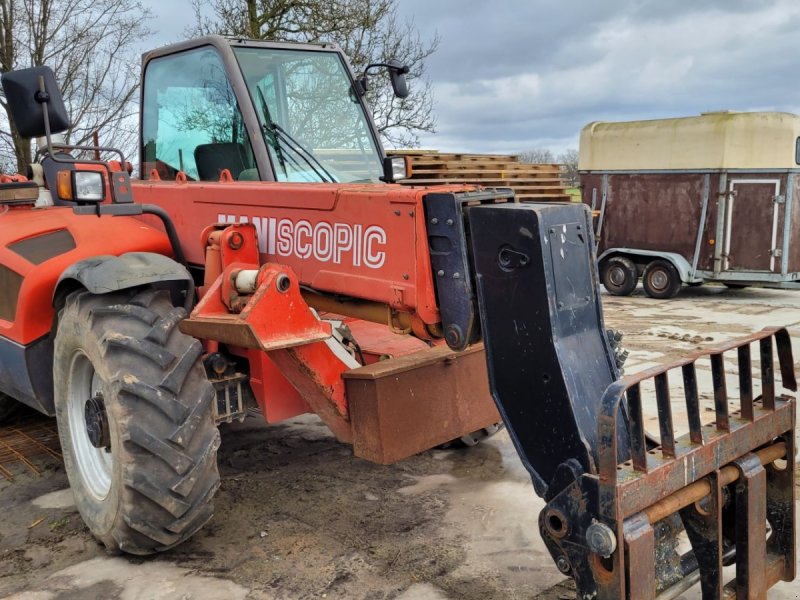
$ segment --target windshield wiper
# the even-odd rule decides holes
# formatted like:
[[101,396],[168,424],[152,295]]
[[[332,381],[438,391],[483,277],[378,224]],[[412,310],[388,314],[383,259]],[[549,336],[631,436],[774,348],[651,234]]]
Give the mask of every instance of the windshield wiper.
[[323,181],[334,183],[336,180],[328,170],[311,151],[307,149],[284,129],[276,123],[274,123],[275,129],[284,142],[308,164]]
[[288,172],[286,166],[286,162],[278,135],[276,125],[272,119],[269,109],[260,86],[256,87],[265,121],[262,125],[262,133],[270,138],[268,140],[275,150],[278,161],[285,174],[288,178]]
[[[335,183],[337,181],[312,152],[307,149],[281,126],[272,119],[260,85],[256,87],[263,113],[266,121],[262,127],[265,133],[270,135],[272,143],[285,174],[289,177],[286,169],[285,158],[282,152],[283,145],[289,148],[306,163],[323,182]],[[298,162],[293,159],[294,164]]]

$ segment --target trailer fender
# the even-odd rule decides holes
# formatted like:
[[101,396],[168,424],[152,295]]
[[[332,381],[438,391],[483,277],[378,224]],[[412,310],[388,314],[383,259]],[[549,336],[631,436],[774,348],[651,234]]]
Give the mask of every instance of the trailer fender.
[[189,312],[194,300],[194,283],[191,275],[185,267],[167,256],[149,252],[130,252],[119,256],[103,255],[76,262],[63,272],[58,281],[53,294],[53,303],[56,309],[69,292],[82,287],[94,294],[104,294],[147,285],[157,285],[170,290],[174,304],[184,306]]
[[[598,263],[600,263],[606,258],[617,255],[622,255],[632,257],[645,257],[648,263],[650,259],[658,258],[670,261],[678,272],[683,283],[688,284],[702,283],[704,279],[695,275],[691,265],[682,255],[676,253],[624,248],[609,248],[598,257]],[[641,260],[636,262],[642,262]]]

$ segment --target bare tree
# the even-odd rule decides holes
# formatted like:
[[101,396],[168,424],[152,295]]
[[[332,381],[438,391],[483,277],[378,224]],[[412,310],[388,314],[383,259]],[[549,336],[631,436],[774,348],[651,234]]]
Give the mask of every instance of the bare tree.
[[557,160],[562,166],[565,181],[572,186],[577,186],[579,182],[578,171],[578,164],[579,154],[578,150],[573,148],[574,149],[568,149],[558,156]]
[[519,153],[519,161],[526,163],[540,164],[555,163],[556,161],[554,155],[549,149],[541,148],[536,148]]
[[[431,40],[423,40],[412,21],[401,21],[397,14],[398,0],[193,0],[196,17],[195,25],[185,33],[192,35],[216,33],[279,41],[334,42],[348,55],[355,72],[360,73],[368,64],[395,59],[410,67],[409,81],[410,95],[404,99],[395,98],[388,84],[373,80],[367,95],[377,127],[385,141],[392,145],[412,147],[419,145],[419,133],[435,131],[431,85],[425,74],[425,60],[437,50],[438,36]],[[204,16],[206,7],[211,9],[212,17]]]
[[[149,32],[144,23],[150,14],[140,2],[110,3],[99,0],[0,0],[0,70],[5,71],[41,65],[51,66],[59,82],[72,125],[66,133],[67,143],[83,144],[91,141],[94,132],[98,132],[101,144],[130,150],[135,148],[136,126],[134,115],[139,111],[135,101],[139,85],[138,66],[133,49]],[[0,163],[4,169],[15,169],[24,174],[32,158],[31,140],[22,139],[10,118],[8,106],[4,98],[0,98],[0,105],[5,110],[6,122],[0,124]]]

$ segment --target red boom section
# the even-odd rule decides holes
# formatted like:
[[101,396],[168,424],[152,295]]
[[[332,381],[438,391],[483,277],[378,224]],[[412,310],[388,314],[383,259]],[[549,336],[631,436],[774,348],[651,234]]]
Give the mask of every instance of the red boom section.
[[106,216],[100,217],[75,215],[70,207],[33,208],[29,206],[19,207],[0,207],[0,260],[3,288],[0,292],[0,335],[25,346],[50,332],[53,321],[52,297],[58,278],[71,265],[81,260],[102,255],[119,255],[129,252],[153,252],[170,256],[171,249],[165,234],[135,218]]
[[[262,263],[271,262],[289,266],[297,273],[301,284],[318,290],[386,304],[396,310],[415,314],[428,325],[439,322],[427,245],[421,199],[427,190],[396,185],[318,184],[255,182],[172,182],[148,180],[134,183],[136,202],[160,205],[172,216],[190,263],[203,264],[205,259],[201,235],[207,226],[220,222],[232,223],[249,222],[256,226]],[[463,191],[465,187],[437,187],[438,192]]]

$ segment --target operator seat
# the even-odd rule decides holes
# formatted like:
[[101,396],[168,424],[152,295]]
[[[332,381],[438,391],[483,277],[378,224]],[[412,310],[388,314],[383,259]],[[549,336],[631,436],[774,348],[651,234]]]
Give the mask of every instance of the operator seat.
[[248,167],[246,159],[247,154],[243,144],[236,142],[225,142],[198,145],[194,151],[194,157],[200,180],[208,181],[218,181],[222,169],[228,169],[234,180],[238,180],[240,173]]

